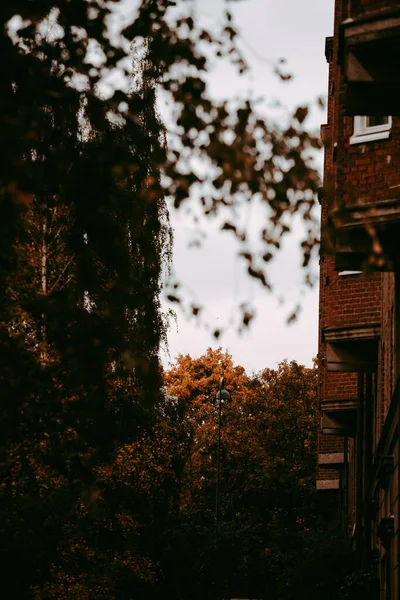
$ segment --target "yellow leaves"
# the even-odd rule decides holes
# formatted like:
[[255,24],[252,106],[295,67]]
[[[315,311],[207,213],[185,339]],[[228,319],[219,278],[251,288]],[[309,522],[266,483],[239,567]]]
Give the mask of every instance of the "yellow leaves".
[[193,402],[197,409],[202,404],[210,406],[215,397],[221,377],[225,377],[225,387],[233,392],[242,387],[248,379],[243,367],[233,365],[232,358],[228,352],[224,352],[221,348],[214,350],[209,347],[204,355],[196,359],[189,356],[179,355],[175,362],[165,374],[165,384],[170,394],[182,400]]
[[187,451],[183,453],[184,467],[181,483],[181,510],[188,514],[198,510],[215,481],[217,429],[215,394],[221,375],[226,378],[226,387],[232,391],[232,402],[223,406],[221,438],[223,451],[225,455],[225,484],[240,489],[254,490],[270,485],[270,481],[279,481],[284,485],[288,478],[302,488],[303,483],[299,481],[303,471],[310,468],[301,463],[301,457],[314,453],[317,427],[317,369],[308,369],[294,362],[284,361],[275,369],[267,369],[250,380],[242,367],[235,367],[230,356],[220,350],[216,351],[209,349],[206,354],[197,359],[182,355],[164,376],[168,391],[179,399],[181,422],[175,426],[187,434]]

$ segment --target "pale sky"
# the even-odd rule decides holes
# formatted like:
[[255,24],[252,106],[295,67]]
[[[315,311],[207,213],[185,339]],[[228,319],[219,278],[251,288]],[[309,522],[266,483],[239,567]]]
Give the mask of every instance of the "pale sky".
[[[177,279],[183,282],[193,298],[207,307],[205,318],[214,325],[226,327],[238,304],[249,300],[256,306],[257,314],[249,329],[239,336],[233,326],[218,340],[193,320],[188,321],[177,310],[177,326],[172,320],[169,335],[169,356],[163,351],[162,360],[166,365],[180,353],[199,357],[209,347],[222,347],[231,353],[235,363],[243,365],[249,373],[268,367],[272,367],[285,358],[311,366],[313,357],[317,354],[318,302],[318,285],[300,298],[300,285],[302,279],[301,262],[296,233],[286,240],[279,258],[271,265],[270,274],[275,289],[272,293],[264,291],[257,283],[249,278],[236,256],[237,245],[227,233],[218,233],[216,225],[205,221],[203,228],[207,229],[208,236],[200,248],[188,248],[188,243],[195,232],[194,226],[184,214],[171,213],[171,221],[175,230],[174,269]],[[197,0],[197,15],[210,23],[227,5],[233,13],[242,38],[242,49],[251,67],[251,75],[239,78],[228,65],[217,67],[209,77],[213,96],[220,98],[240,93],[266,98],[265,115],[269,112],[268,105],[277,98],[290,108],[313,101],[316,97],[327,93],[328,70],[324,55],[325,37],[333,34],[333,0],[246,0],[226,4],[221,0]],[[292,82],[282,83],[273,75],[266,59],[273,60],[282,57],[286,57],[288,70],[296,76]],[[323,111],[314,109],[309,120],[309,126],[316,131],[326,118]],[[288,326],[285,320],[300,299],[303,309],[297,322]],[[257,219],[256,206],[248,218]],[[279,301],[283,296],[284,304]],[[318,160],[322,164],[322,155]]]

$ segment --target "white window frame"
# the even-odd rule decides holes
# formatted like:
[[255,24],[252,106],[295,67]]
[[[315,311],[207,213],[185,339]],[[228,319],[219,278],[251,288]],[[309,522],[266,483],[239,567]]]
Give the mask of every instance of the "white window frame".
[[382,125],[368,126],[368,116],[355,116],[354,121],[353,134],[350,138],[350,144],[356,144],[379,140],[390,138],[392,123],[392,117],[388,116],[388,122]]
[[362,274],[362,271],[356,270],[343,270],[345,271],[341,271],[338,273],[339,277],[349,276],[353,276]]

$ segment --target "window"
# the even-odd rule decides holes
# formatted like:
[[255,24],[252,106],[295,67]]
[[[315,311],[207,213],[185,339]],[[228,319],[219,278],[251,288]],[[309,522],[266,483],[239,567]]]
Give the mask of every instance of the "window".
[[354,125],[353,134],[350,139],[350,144],[354,144],[361,143],[383,139],[387,139],[390,135],[392,121],[392,117],[388,116],[356,116],[354,119]]
[[345,271],[341,271],[337,274],[341,277],[344,276],[349,276],[362,274],[362,271],[356,270],[343,270]]

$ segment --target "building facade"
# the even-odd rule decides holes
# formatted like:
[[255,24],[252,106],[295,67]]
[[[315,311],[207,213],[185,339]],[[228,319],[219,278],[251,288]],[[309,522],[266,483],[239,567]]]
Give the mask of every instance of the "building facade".
[[398,600],[400,596],[399,579],[399,402],[400,342],[400,0],[335,0],[334,35],[326,40],[325,52],[329,65],[328,118],[320,133],[325,146],[324,185],[321,194],[322,222],[322,245],[320,266],[319,353],[321,427],[319,445],[317,488],[321,494],[336,496],[339,504],[343,531],[353,539],[357,569],[367,571],[375,568],[379,578],[380,600]]

